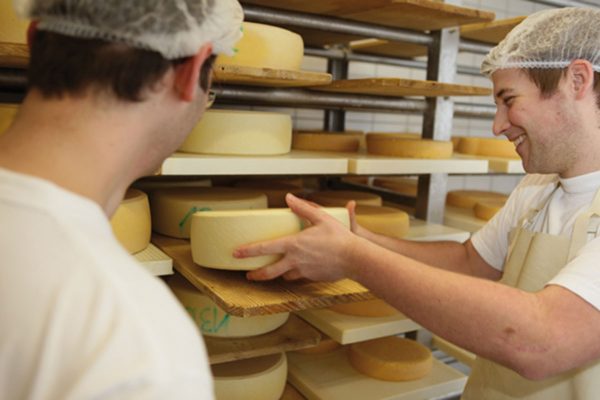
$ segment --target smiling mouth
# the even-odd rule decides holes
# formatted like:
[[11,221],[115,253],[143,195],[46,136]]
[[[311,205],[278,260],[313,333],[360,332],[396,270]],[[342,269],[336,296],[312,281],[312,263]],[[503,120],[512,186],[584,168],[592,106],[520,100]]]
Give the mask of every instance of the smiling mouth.
[[513,143],[516,149],[525,139],[525,135],[521,135],[514,139]]

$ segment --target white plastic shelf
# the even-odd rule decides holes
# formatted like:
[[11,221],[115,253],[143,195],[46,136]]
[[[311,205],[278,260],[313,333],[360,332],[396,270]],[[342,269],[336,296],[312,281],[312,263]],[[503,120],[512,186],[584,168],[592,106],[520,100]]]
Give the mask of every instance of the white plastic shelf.
[[455,157],[448,159],[426,159],[398,158],[368,155],[356,155],[349,159],[348,172],[352,174],[366,175],[389,174],[423,174],[438,173],[461,174],[484,174],[488,172],[488,161],[480,159],[468,159]]

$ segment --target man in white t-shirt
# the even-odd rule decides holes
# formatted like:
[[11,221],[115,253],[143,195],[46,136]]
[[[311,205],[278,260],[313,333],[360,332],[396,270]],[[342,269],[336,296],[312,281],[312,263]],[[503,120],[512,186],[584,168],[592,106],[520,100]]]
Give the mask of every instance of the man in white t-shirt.
[[33,0],[14,3],[21,16],[35,20],[29,33],[31,53],[28,91],[13,124],[0,137],[0,399],[210,399],[214,397],[210,370],[201,336],[183,309],[161,281],[147,273],[117,242],[108,223],[129,185],[139,177],[153,174],[167,157],[180,145],[208,106],[211,65],[216,53],[230,53],[239,37],[243,13],[237,0],[199,0],[147,1]]
[[[600,10],[566,8],[534,13],[513,30],[484,60],[481,71],[492,78],[497,109],[493,131],[513,142],[528,174],[511,195],[503,209],[470,240],[462,244],[450,242],[424,243],[397,240],[376,235],[353,223],[354,235],[318,209],[290,195],[286,199],[293,210],[314,225],[296,236],[238,248],[234,255],[241,257],[283,252],[284,257],[273,265],[248,273],[248,279],[261,280],[282,276],[287,279],[335,280],[346,277],[358,281],[427,329],[478,355],[463,396],[467,399],[597,399],[600,392],[600,241],[597,235],[600,217]],[[348,204],[352,216],[354,205]]]

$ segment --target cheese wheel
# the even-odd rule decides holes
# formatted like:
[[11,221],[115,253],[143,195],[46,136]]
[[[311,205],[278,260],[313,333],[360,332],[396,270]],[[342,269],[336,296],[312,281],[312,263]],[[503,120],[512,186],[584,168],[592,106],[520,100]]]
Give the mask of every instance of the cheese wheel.
[[214,337],[237,338],[256,336],[270,332],[282,326],[288,319],[290,313],[281,313],[269,315],[265,315],[243,318],[230,315],[214,303],[209,297],[205,295],[191,284],[187,279],[180,275],[175,275],[168,280],[168,285],[179,301],[189,313],[203,335]]
[[[191,237],[191,243],[192,257],[195,263],[204,267],[229,270],[253,270],[273,263],[280,259],[282,255],[268,255],[239,259],[232,257],[233,250],[242,245],[257,242],[270,240],[298,233],[304,225],[300,218],[289,209],[269,209],[267,210],[216,211],[197,212],[192,216]],[[323,210],[342,222],[347,228],[349,225],[349,219],[347,210],[343,208],[324,208]]]
[[332,132],[312,133],[307,133],[299,132],[292,135],[292,148],[299,150],[320,151],[341,152],[345,152],[349,153],[358,151],[360,146],[360,138],[357,134],[337,133]]
[[367,147],[367,152],[370,154],[396,157],[407,158],[444,159],[452,157],[452,143],[449,141],[441,141],[426,139],[419,139],[407,138],[402,134],[380,134],[370,133],[366,135]]
[[476,137],[461,137],[456,148],[457,152],[464,154],[475,155],[490,157],[499,157],[504,158],[519,159],[520,157],[516,151],[514,144],[507,140],[490,138]]
[[463,154],[474,155],[478,155],[479,142],[479,138],[475,137],[459,137],[458,143],[456,147],[456,151]]
[[476,203],[473,209],[474,214],[477,218],[482,219],[487,221],[491,219],[504,205],[505,201],[501,199],[493,200],[495,199],[490,199],[482,201]]
[[236,187],[245,188],[250,188],[263,193],[267,196],[268,202],[268,206],[271,208],[284,208],[288,207],[284,197],[288,194],[286,193],[291,193],[297,196],[302,196],[304,192],[302,188],[288,183],[275,181],[253,180],[248,181],[240,181],[235,184]]
[[375,178],[372,185],[384,188],[409,197],[416,197],[418,188],[418,180],[413,178]]
[[504,194],[490,191],[468,190],[456,190],[454,191],[448,191],[446,198],[446,204],[452,206],[461,208],[472,209],[477,202],[486,201],[492,199],[505,201],[509,197]]
[[235,47],[236,53],[232,56],[221,55],[217,57],[216,65],[235,65],[259,68],[265,68],[289,70],[300,70],[304,54],[304,44],[301,36],[291,31],[274,26],[257,23],[246,22],[242,23],[243,37],[236,43]]
[[307,195],[307,199],[323,206],[332,207],[345,207],[350,200],[356,201],[357,205],[363,205],[382,206],[382,200],[380,196],[369,192],[353,191],[342,191],[344,190],[336,191],[331,190],[329,191],[320,191],[311,193]]
[[8,104],[0,104],[0,136],[9,128],[13,121],[16,115],[18,108],[16,105]]
[[147,248],[150,242],[151,232],[151,224],[150,209],[147,195],[139,190],[129,188],[126,193],[125,196],[110,221],[113,231],[117,239],[130,254],[134,254]]
[[27,44],[27,32],[29,24],[29,20],[24,20],[17,16],[13,8],[13,2],[6,0],[1,2],[0,3],[0,42],[16,43],[23,44]]
[[342,314],[363,317],[386,317],[399,314],[399,311],[381,299],[370,300],[333,305],[328,308],[331,310]]
[[296,353],[313,355],[324,354],[331,352],[341,347],[341,344],[328,337],[323,336],[320,341],[318,345],[311,347],[303,349],[297,350],[295,351]]
[[197,187],[199,188],[175,188],[151,191],[150,198],[153,230],[161,234],[177,238],[190,238],[191,216],[198,211],[223,210],[267,209],[267,198],[264,194],[257,191],[218,187],[208,188]]
[[356,220],[358,224],[372,232],[380,234],[388,237],[401,238],[405,236],[408,232],[410,224],[410,218],[407,212],[391,207],[358,205],[356,208]]
[[291,148],[292,124],[290,115],[281,113],[231,110],[208,110],[180,147],[180,151],[193,153],[229,155],[276,155],[289,153]]
[[211,367],[214,380],[215,395],[217,400],[247,400],[251,399],[262,400],[279,400],[285,388],[287,376],[287,359],[285,353],[281,353],[271,355],[213,365]]
[[387,337],[358,343],[350,345],[348,354],[351,365],[360,372],[373,378],[388,381],[404,381],[421,379],[430,373],[433,363],[431,352],[423,345],[415,341],[397,337]]

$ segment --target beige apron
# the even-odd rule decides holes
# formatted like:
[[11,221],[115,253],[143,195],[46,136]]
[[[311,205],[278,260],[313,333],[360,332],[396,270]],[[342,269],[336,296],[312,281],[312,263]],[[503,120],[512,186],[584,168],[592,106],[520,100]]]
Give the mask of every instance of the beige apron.
[[[510,234],[510,242],[501,283],[530,292],[539,291],[574,257],[576,253],[589,239],[597,236],[600,213],[600,191],[598,191],[589,210],[578,216],[575,222],[572,237],[532,232],[529,228],[535,216],[551,198],[553,192],[536,208],[530,210]],[[600,361],[595,362],[586,367],[573,370],[550,379],[539,381],[533,381],[526,379],[509,369],[486,359],[477,357],[462,397],[463,400],[525,399],[530,400],[600,400]]]

